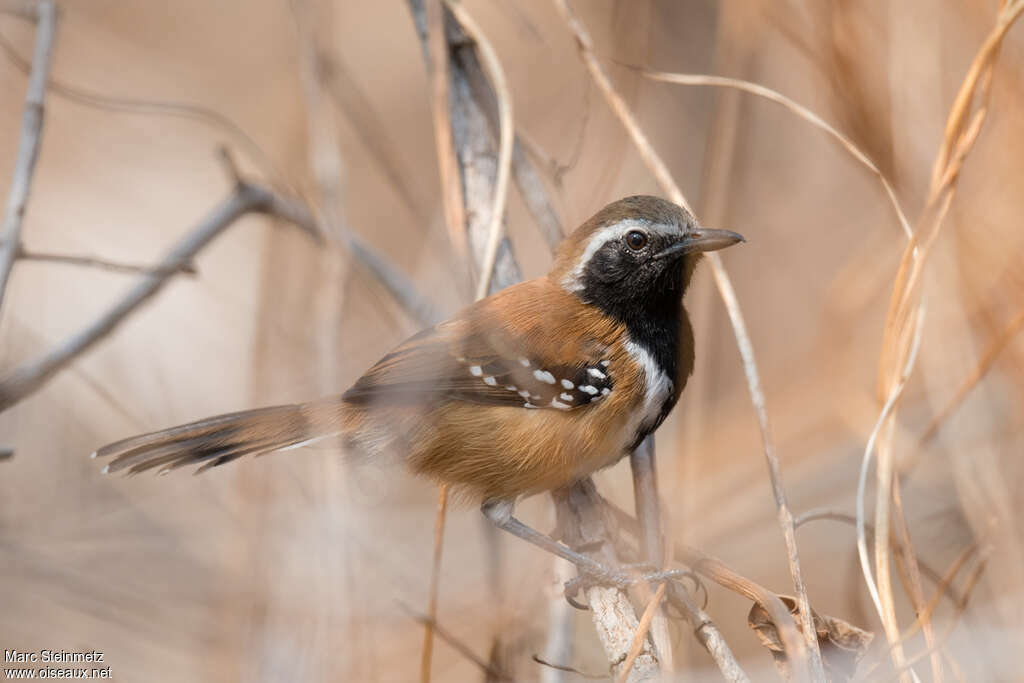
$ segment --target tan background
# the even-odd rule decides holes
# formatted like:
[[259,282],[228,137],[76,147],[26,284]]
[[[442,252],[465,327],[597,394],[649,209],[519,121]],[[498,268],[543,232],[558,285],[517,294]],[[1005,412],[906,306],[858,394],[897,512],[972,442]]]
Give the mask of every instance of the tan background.
[[[296,230],[248,217],[200,255],[198,279],[181,279],[43,389],[0,417],[0,440],[17,454],[0,465],[0,647],[102,650],[118,680],[413,680],[418,674],[421,629],[398,607],[425,605],[435,493],[432,487],[396,471],[346,467],[334,453],[313,449],[264,458],[199,476],[105,478],[87,454],[110,440],[220,412],[335,393],[416,326],[337,248],[318,249]],[[796,512],[823,505],[852,513],[857,467],[878,408],[874,389],[884,315],[904,237],[875,179],[825,136],[775,105],[746,96],[648,83],[612,66],[613,76],[705,221],[744,232],[750,244],[725,254],[756,348],[788,492]],[[730,74],[764,83],[809,106],[852,137],[890,175],[911,218],[918,213],[949,105],[996,12],[997,2],[711,2],[576,0],[601,55],[669,70]],[[95,0],[63,3],[53,77],[107,95],[200,104],[234,120],[255,139],[288,182],[311,190],[296,22],[285,0],[162,3]],[[43,147],[23,236],[28,248],[152,262],[229,190],[214,149],[228,142],[256,178],[267,174],[226,132],[189,119],[99,110],[50,96]],[[336,104],[346,220],[409,274],[449,313],[461,302],[444,236],[427,87],[420,48],[404,2],[321,2],[314,3],[318,34],[339,73]],[[948,646],[969,680],[1008,680],[1021,671],[1024,565],[1020,542],[1024,341],[1017,339],[913,469],[904,487],[908,513],[921,558],[941,571],[975,534],[991,546],[989,566]],[[1011,29],[995,77],[992,110],[927,274],[929,313],[920,363],[901,415],[900,428],[917,435],[1024,302],[1024,231],[1024,26]],[[715,554],[762,583],[788,593],[788,572],[754,420],[730,327],[705,269],[687,300],[698,330],[698,364],[691,386],[659,437],[661,483],[676,538]],[[571,38],[550,3],[467,1],[468,7],[494,41],[511,81],[517,125],[558,162],[579,159],[551,188],[565,225],[574,226],[612,199],[657,188],[583,70]],[[488,591],[484,526],[472,508],[450,515],[439,619],[483,657],[498,630],[516,645],[515,671],[526,681],[540,674],[528,656],[542,650],[551,570],[548,559],[516,541],[502,541],[507,601]],[[124,276],[24,262],[16,267],[0,322],[0,368],[14,368],[93,318],[129,284]],[[798,532],[812,601],[819,610],[879,630],[858,570],[852,528],[821,521]],[[9,61],[0,64],[0,187],[9,187],[26,78]],[[752,671],[771,665],[745,623],[746,601],[713,589],[708,609]],[[549,264],[544,244],[514,192],[508,223],[526,277],[538,276]],[[435,680],[475,680],[478,671],[445,644],[436,646]],[[603,663],[587,615],[579,616],[575,666],[600,673]],[[598,487],[625,506],[631,504],[628,470],[621,465],[598,476]],[[25,55],[31,54],[32,26],[0,14],[0,32]],[[549,529],[550,503],[541,497],[522,505],[524,518]],[[686,667],[711,666],[684,629],[679,633]],[[940,634],[951,613],[947,602],[938,613]]]

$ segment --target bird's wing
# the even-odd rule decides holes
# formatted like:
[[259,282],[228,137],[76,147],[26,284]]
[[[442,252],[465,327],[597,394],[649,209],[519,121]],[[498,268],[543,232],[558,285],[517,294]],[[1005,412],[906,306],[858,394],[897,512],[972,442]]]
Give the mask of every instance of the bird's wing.
[[375,364],[342,398],[348,403],[431,403],[438,400],[457,400],[486,405],[549,409],[568,411],[583,408],[603,399],[613,390],[614,382],[604,350],[599,344],[584,345],[570,353],[566,352],[566,341],[558,337],[560,330],[549,325],[533,325],[527,330],[514,330],[504,326],[482,306],[467,314],[423,331],[402,344]]

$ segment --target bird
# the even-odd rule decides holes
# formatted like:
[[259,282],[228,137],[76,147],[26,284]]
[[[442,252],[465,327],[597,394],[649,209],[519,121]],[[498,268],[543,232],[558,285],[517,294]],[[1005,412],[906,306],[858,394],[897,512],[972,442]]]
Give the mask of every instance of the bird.
[[658,428],[677,402],[695,365],[694,333],[682,301],[702,254],[745,241],[739,233],[702,227],[688,210],[656,196],[625,197],[604,207],[562,241],[547,275],[508,287],[461,309],[450,319],[418,332],[382,357],[343,394],[312,401],[225,414],[118,441],[97,450],[92,457],[112,458],[104,472],[169,471],[196,464],[196,474],[244,457],[292,449],[323,439],[338,438],[343,452],[363,458],[401,462],[413,472],[449,486],[464,497],[478,501],[485,516],[498,527],[576,564],[580,570],[614,583],[627,581],[624,576],[517,520],[514,505],[523,497],[564,487],[622,459]]

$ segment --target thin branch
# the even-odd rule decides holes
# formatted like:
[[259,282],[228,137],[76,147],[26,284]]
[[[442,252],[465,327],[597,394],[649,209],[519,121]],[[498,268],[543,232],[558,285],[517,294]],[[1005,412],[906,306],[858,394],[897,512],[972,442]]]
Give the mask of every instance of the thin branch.
[[704,647],[715,662],[727,683],[749,683],[750,679],[739,664],[720,631],[701,608],[695,604],[683,586],[676,584],[672,584],[668,599],[682,612],[693,628],[695,636]]
[[34,53],[27,87],[17,155],[0,236],[3,242],[0,246],[0,311],[3,304],[4,296],[10,273],[21,245],[21,232],[30,192],[32,179],[39,153],[42,138],[46,89],[56,30],[58,10],[55,3],[50,0],[44,0],[35,7],[37,22]]
[[[778,630],[786,652],[800,652],[804,645],[803,640],[790,612],[777,594],[735,571],[720,560],[696,548],[688,546],[674,548],[672,555],[673,559],[696,573],[709,579],[722,587],[757,603],[766,611]],[[619,526],[639,539],[643,533],[637,520],[610,502],[603,500],[604,505],[614,516]]]
[[739,79],[711,75],[678,73],[650,70],[616,61],[615,63],[638,72],[646,78],[657,81],[690,86],[706,86],[730,88],[749,93],[777,103],[793,113],[831,136],[857,161],[868,169],[877,177],[885,192],[903,231],[909,240],[913,237],[912,229],[890,183],[877,165],[846,136],[840,132],[811,110],[778,92],[759,84]]
[[478,667],[481,671],[497,680],[506,681],[512,681],[511,677],[503,671],[497,669],[473,652],[467,645],[457,638],[433,619],[427,615],[419,613],[403,603],[399,602],[399,607],[413,619],[428,628],[469,661]]
[[188,233],[169,250],[153,272],[140,275],[136,284],[113,306],[95,320],[35,360],[29,361],[0,380],[0,413],[39,389],[52,377],[115,330],[125,319],[156,294],[176,275],[180,273],[182,265],[192,263],[199,252],[241,217],[251,213],[263,213],[291,222],[310,234],[319,237],[319,232],[314,219],[306,207],[277,195],[258,185],[243,183],[234,188],[231,194],[216,206]]
[[557,664],[550,662],[534,653],[531,660],[544,667],[560,672],[571,673],[586,679],[599,680],[607,680],[608,676],[604,674],[599,675],[595,674],[591,674],[570,666]]
[[[619,562],[613,537],[606,516],[607,505],[598,493],[592,479],[588,477],[569,487],[552,491],[551,495],[556,504],[557,528],[561,531],[564,542],[606,566],[617,566]],[[640,625],[626,591],[617,588],[591,585],[585,592],[598,637],[616,677],[621,671]],[[635,658],[629,680],[645,680],[656,675],[658,671],[658,658],[647,638],[642,641],[641,653]]]
[[[287,190],[288,194],[299,194],[256,141],[239,125],[229,118],[214,110],[203,106],[173,101],[151,100],[114,96],[68,83],[51,76],[48,81],[48,93],[71,102],[96,109],[147,116],[151,115],[177,117],[196,121],[225,132],[247,151],[255,163],[260,166],[270,179],[275,189]],[[0,48],[14,65],[25,74],[31,73],[31,64],[23,58],[8,40],[0,33]]]
[[[792,518],[781,479],[780,467],[771,438],[764,397],[749,335],[730,279],[718,254],[711,253],[707,256],[717,286],[730,318],[741,355],[751,397],[757,416],[777,509],[778,519],[786,542],[788,558],[801,618],[811,674],[817,681],[825,677],[805,584],[802,577]],[[592,40],[583,25],[565,0],[553,0],[575,37],[582,58],[593,79],[603,93],[608,104],[626,129],[645,163],[652,172],[662,189],[673,202],[690,210],[690,206],[662,160],[653,147],[626,103],[617,91],[594,53]],[[797,669],[802,666],[796,652],[787,652]]]
[[[118,262],[95,257],[31,251],[21,248],[17,254],[17,260],[60,264],[92,268],[125,274],[151,274],[160,272],[158,267]],[[198,272],[194,264],[186,263],[179,266],[177,270],[186,275],[195,276]]]
[[[818,508],[807,511],[796,518],[795,524],[798,529],[811,521],[826,520],[836,521],[856,527],[857,519],[855,515],[827,508]],[[923,574],[939,586],[943,585],[943,575],[919,558],[916,559]],[[869,540],[874,538],[874,525],[866,522],[865,531]],[[896,539],[891,539],[892,548],[898,552],[903,552],[903,548]],[[950,599],[955,603],[959,600],[959,596],[947,585]]]

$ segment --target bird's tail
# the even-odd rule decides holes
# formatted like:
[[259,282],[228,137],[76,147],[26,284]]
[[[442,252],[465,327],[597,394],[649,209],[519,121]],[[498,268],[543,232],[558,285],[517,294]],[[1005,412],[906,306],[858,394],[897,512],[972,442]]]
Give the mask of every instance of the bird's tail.
[[103,447],[92,454],[94,458],[114,457],[103,472],[127,471],[132,474],[158,468],[163,473],[184,466],[197,465],[196,474],[247,455],[258,455],[298,446],[339,434],[341,404],[336,400],[271,407],[221,415],[164,430],[125,439]]

